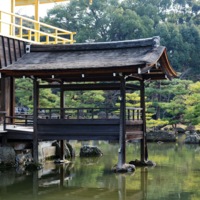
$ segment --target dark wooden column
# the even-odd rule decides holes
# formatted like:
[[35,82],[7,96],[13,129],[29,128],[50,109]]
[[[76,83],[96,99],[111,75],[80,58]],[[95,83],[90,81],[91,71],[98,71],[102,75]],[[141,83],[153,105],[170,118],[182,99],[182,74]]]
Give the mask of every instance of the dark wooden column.
[[[65,114],[64,110],[65,102],[64,94],[63,83],[60,88],[60,118],[63,119],[65,118]],[[64,140],[60,140],[60,149],[61,147],[60,155],[60,159],[63,160],[65,159],[64,152],[65,141]]]
[[[10,111],[9,116],[14,116],[15,112],[15,79],[12,77],[10,77],[10,106],[9,104],[10,108]],[[11,118],[11,123],[14,123],[14,119]]]
[[33,134],[33,158],[35,162],[38,162],[38,133],[37,126],[38,110],[39,94],[39,90],[37,78],[34,78],[33,83],[33,95],[34,99],[33,108],[33,122],[34,126],[33,129],[34,127]]
[[142,116],[143,124],[142,128],[143,134],[143,139],[141,141],[141,161],[144,162],[148,159],[147,145],[146,138],[146,114],[145,99],[145,90],[144,81],[140,81],[140,87],[141,85],[140,94],[140,105],[142,109]]
[[126,143],[125,139],[126,129],[126,93],[125,80],[123,76],[121,76],[120,85],[120,95],[121,99],[120,104],[120,121],[119,144],[119,154],[118,167],[121,168],[124,163],[125,165],[126,159]]

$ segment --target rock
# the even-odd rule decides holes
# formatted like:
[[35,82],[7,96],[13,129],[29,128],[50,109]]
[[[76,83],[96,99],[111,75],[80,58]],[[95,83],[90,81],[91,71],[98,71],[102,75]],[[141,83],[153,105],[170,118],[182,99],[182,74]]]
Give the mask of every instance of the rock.
[[27,150],[21,153],[16,155],[16,164],[17,166],[22,165],[27,165],[27,164],[32,162],[33,160],[32,153],[31,155],[31,150]]
[[[64,155],[65,159],[72,158],[76,157],[75,156],[75,151],[72,146],[72,145],[67,142],[65,142],[64,147]],[[60,158],[61,150],[60,143],[57,141],[52,144],[52,145],[56,147],[56,152],[55,156],[56,158]]]
[[129,164],[132,164],[136,166],[156,166],[156,163],[150,160],[146,161],[141,161],[136,159],[135,161],[130,161]]
[[188,144],[199,144],[200,142],[200,136],[197,134],[193,134],[191,135],[187,135],[186,140],[185,138],[185,143]]
[[159,131],[155,132],[151,132],[147,133],[147,141],[152,142],[156,142],[160,141],[165,142],[175,142],[176,140],[176,136],[172,133],[171,133],[164,131]]
[[135,170],[135,165],[131,164],[125,164],[127,163],[123,164],[123,166],[122,167],[118,167],[118,165],[115,165],[112,169],[113,172],[117,173],[121,173],[134,172]]
[[4,147],[0,147],[0,165],[3,166],[3,165],[8,166],[14,166],[15,164],[15,152],[13,148],[11,147],[6,146]]
[[80,157],[98,157],[103,155],[103,154],[99,148],[94,146],[88,146],[90,145],[86,146],[86,145],[82,147],[81,146],[80,153]]
[[176,127],[176,132],[182,134],[186,133],[184,132],[186,131],[182,128],[178,127],[177,129]]

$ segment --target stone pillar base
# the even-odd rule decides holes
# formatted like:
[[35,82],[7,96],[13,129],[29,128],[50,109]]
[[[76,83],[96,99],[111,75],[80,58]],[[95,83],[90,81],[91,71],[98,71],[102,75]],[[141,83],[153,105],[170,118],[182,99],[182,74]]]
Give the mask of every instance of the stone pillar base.
[[112,169],[113,172],[116,173],[121,173],[134,172],[135,170],[135,165],[131,164],[126,164],[126,163],[121,166],[123,167],[118,167],[118,165],[115,165]]
[[146,161],[141,161],[136,159],[135,161],[131,161],[128,163],[136,166],[156,166],[156,163],[150,160]]

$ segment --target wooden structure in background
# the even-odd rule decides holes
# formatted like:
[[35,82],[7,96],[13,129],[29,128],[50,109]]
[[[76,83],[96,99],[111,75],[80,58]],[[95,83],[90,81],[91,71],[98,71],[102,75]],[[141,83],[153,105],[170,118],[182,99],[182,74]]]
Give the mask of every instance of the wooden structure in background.
[[[62,140],[66,139],[91,140],[119,140],[120,147],[119,152],[119,168],[126,162],[126,139],[141,139],[141,161],[147,161],[146,130],[145,103],[145,86],[144,82],[147,80],[158,80],[176,77],[176,73],[170,65],[167,57],[166,48],[159,45],[159,37],[150,38],[137,40],[116,42],[64,45],[31,45],[30,49],[30,53],[25,54],[23,57],[13,64],[2,68],[0,71],[3,78],[13,77],[29,77],[33,80],[34,96],[34,108],[33,121],[34,133],[33,137],[34,149],[34,159],[38,160],[38,140]],[[111,112],[104,118],[100,118],[91,117],[90,119],[83,119],[79,117],[73,118],[68,117],[68,113],[64,104],[64,92],[70,90],[120,90],[120,99],[119,118],[113,119],[108,117]],[[59,88],[60,92],[60,108],[58,108],[58,118],[52,118],[51,115],[47,118],[41,118],[39,111],[41,109],[39,103],[39,90],[42,88]],[[126,108],[126,90],[140,90],[140,108],[135,110],[132,108]],[[130,116],[136,116],[129,113],[138,111],[138,119]],[[41,84],[40,80],[45,80],[48,84]],[[133,81],[136,81],[140,84],[134,84]],[[93,111],[90,111],[92,117],[93,116]]]
[[[14,63],[26,53],[26,51],[25,42],[7,37],[1,36],[0,34],[0,69],[8,66]],[[13,89],[14,91],[14,81],[13,77],[1,77],[0,82],[0,90],[1,94],[0,99],[0,110],[2,111],[6,111],[8,116],[14,116],[14,102],[15,102]]]

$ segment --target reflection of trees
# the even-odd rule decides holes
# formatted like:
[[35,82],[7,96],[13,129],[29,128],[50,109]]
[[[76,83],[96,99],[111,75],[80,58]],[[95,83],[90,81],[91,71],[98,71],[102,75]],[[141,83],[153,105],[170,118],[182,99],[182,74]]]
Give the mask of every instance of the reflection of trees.
[[[165,144],[159,145],[154,143],[149,145],[149,154],[152,160],[156,162],[157,166],[153,170],[149,170],[148,189],[148,199],[170,199],[180,196],[184,199],[184,196],[188,194],[183,192],[183,188],[187,189],[191,188],[194,192],[194,188],[191,187],[191,182],[193,183],[194,178],[194,174],[192,168],[197,164],[195,156],[195,147],[190,146],[191,150],[189,152],[186,145],[180,146],[181,150],[177,144]],[[156,191],[156,196],[154,195]],[[199,161],[198,164],[199,166]]]

